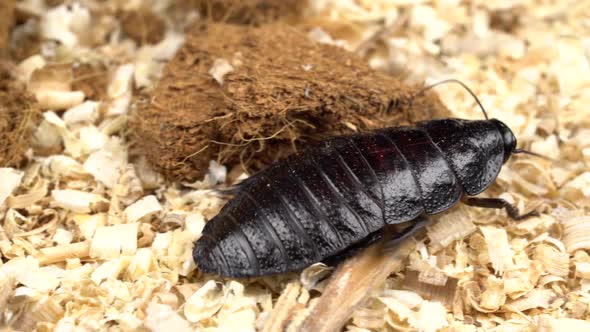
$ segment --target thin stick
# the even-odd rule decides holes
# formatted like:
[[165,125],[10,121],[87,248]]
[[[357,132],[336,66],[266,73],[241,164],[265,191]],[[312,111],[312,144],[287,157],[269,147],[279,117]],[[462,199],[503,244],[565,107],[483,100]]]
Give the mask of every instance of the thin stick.
[[393,250],[384,250],[384,241],[379,241],[341,264],[334,273],[319,301],[310,312],[299,329],[298,332],[323,332],[340,331],[352,314],[367,298],[371,292],[382,284],[389,275],[400,270],[406,258],[415,249],[415,241],[410,237],[402,242]]

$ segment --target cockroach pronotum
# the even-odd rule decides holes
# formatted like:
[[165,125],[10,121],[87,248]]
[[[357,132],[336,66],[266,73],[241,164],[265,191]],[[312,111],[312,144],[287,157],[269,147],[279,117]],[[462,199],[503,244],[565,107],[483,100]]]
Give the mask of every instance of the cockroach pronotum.
[[445,80],[424,88],[420,93],[442,83],[453,82],[462,85],[474,98],[484,113],[485,120],[443,119],[418,122],[415,126],[391,127],[366,133],[338,136],[322,142],[317,146],[277,162],[238,184],[234,189],[234,196],[206,226],[193,251],[194,260],[202,271],[228,277],[255,277],[296,271],[318,262],[334,261],[379,239],[385,226],[416,220],[413,226],[401,235],[406,236],[424,225],[423,216],[437,214],[447,210],[461,200],[468,205],[490,208],[504,208],[512,219],[523,219],[538,213],[519,214],[518,209],[501,198],[480,198],[472,197],[482,192],[494,182],[504,163],[515,153],[537,154],[516,148],[517,141],[512,131],[502,122],[496,119],[489,119],[479,100],[464,84],[456,80]]

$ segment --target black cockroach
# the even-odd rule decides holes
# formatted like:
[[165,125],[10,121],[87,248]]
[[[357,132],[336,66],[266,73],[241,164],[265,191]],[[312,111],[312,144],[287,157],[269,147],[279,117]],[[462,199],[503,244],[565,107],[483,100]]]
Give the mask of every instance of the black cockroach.
[[[512,219],[521,219],[538,214],[533,212],[520,216],[517,209],[502,199],[469,197],[481,193],[494,182],[503,164],[515,153],[533,153],[516,148],[517,141],[512,131],[499,120],[489,119],[479,100],[464,84],[456,80],[445,80],[425,88],[420,93],[441,83],[452,82],[461,84],[475,99],[485,115],[485,120],[444,119],[419,122],[414,126],[386,128],[367,133],[334,137],[299,154],[293,155],[246,179],[235,188],[234,196],[206,226],[193,251],[194,260],[202,271],[228,277],[255,277],[299,270],[317,262],[335,261],[379,239],[385,226],[415,220],[447,210],[461,200],[468,205],[491,208],[504,208]],[[425,223],[417,222],[402,235],[408,235]]]

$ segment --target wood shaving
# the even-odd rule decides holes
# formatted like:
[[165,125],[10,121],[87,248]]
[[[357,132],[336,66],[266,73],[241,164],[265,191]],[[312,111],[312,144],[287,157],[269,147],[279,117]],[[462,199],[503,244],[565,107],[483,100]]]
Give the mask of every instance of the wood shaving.
[[191,322],[199,322],[203,320],[211,318],[216,313],[220,310],[224,303],[224,293],[221,285],[212,280],[211,280],[206,283],[187,300],[184,310],[184,314],[187,320]]
[[105,204],[108,208],[109,201],[100,195],[85,192],[77,190],[67,189],[62,190],[53,190],[51,195],[57,207],[75,212],[82,213],[105,211]]
[[20,171],[10,168],[0,168],[0,176],[3,180],[0,186],[0,208],[5,201],[15,190],[20,184],[24,173]]
[[184,36],[185,35],[173,32],[168,32],[162,41],[155,45],[145,45],[139,49],[134,66],[135,66],[134,77],[135,86],[139,88],[150,88],[161,75],[164,67],[162,62],[171,59],[184,42]]
[[583,320],[579,319],[565,318],[555,318],[545,314],[539,317],[537,327],[539,332],[547,332],[570,331],[587,331],[590,327],[590,322]]
[[189,332],[194,330],[190,328],[190,324],[168,305],[151,302],[148,307],[146,313],[146,325],[151,331],[158,332],[164,332],[172,330],[176,332]]
[[[418,273],[414,271],[409,271],[406,273],[406,277],[403,288],[411,290],[421,295],[425,298],[432,301],[437,301],[450,308],[454,302],[457,295],[457,291],[458,279],[454,278],[450,278],[441,271],[438,271],[434,269],[428,269],[428,270]],[[425,278],[425,275],[430,275],[430,278]]]
[[[120,178],[125,166],[127,162],[127,156],[119,140],[115,139],[105,140],[103,144],[96,146],[96,151],[89,155],[83,165],[84,169],[98,180],[102,182],[107,188],[112,188]],[[98,135],[95,135],[91,132],[87,132],[86,136],[97,137],[105,137],[106,135],[95,131]],[[94,143],[99,140],[94,139]]]
[[307,291],[314,290],[323,291],[328,277],[331,273],[333,271],[333,267],[326,266],[325,264],[319,263],[311,266],[305,269],[301,274],[301,283],[305,289],[309,290]]
[[12,260],[8,263],[4,264],[1,268],[3,272],[12,277],[21,284],[42,293],[46,293],[56,289],[60,283],[56,274],[50,272],[51,270],[40,268],[38,260],[30,257],[25,258],[17,258]]
[[551,274],[557,276],[567,276],[569,273],[569,255],[563,251],[561,251],[552,246],[542,244],[535,248],[535,259],[541,262],[544,266],[546,271]]
[[42,36],[47,39],[56,40],[69,47],[73,47],[79,44],[81,35],[81,33],[89,28],[91,17],[89,9],[75,2],[72,6],[61,5],[51,9],[44,14],[40,23],[41,27],[40,28]]
[[585,279],[590,279],[590,262],[576,262],[575,265],[576,277],[577,277]]
[[71,91],[72,72],[69,66],[57,65],[53,65],[37,69],[32,73],[28,85],[28,90],[34,94],[41,108],[46,109],[57,109],[57,110],[70,108],[81,104],[84,100],[85,96],[83,92],[79,91]]
[[213,64],[210,70],[209,69],[209,74],[221,85],[223,85],[223,76],[224,76],[232,71],[233,71],[234,67],[225,59],[216,59],[213,63]]
[[285,289],[282,293],[265,323],[263,331],[265,332],[269,332],[281,330],[285,330],[289,324],[289,320],[295,315],[295,311],[304,307],[307,301],[301,301],[302,294],[305,290],[301,288],[301,284],[295,282],[287,285]]
[[89,177],[90,175],[77,160],[65,155],[53,155],[43,160],[41,167],[41,171],[42,175],[54,180],[60,179],[73,180],[81,180]]
[[[43,113],[44,120],[48,124],[46,130],[48,132],[36,137],[38,140],[49,139],[52,145],[58,145],[63,142],[65,152],[69,155],[76,158],[81,156],[83,147],[79,138],[75,135],[73,131],[69,129],[63,121],[55,112],[49,111]],[[54,139],[56,134],[59,138]]]
[[446,247],[454,241],[464,238],[469,235],[477,229],[470,217],[470,215],[464,211],[459,211],[454,213],[452,212],[441,216],[437,222],[428,226],[427,227],[428,232],[427,234],[431,242],[432,249],[442,248]]
[[512,259],[514,252],[509,244],[507,232],[503,229],[492,226],[480,227],[484,236],[488,250],[488,256],[493,268],[497,274],[501,274],[508,268],[512,267]]
[[[30,189],[28,193],[20,195],[9,197],[6,202],[8,207],[13,209],[26,208],[38,202],[43,199],[47,195],[48,191],[48,183],[44,180],[39,180]],[[0,201],[1,203],[1,196]]]
[[563,241],[569,253],[573,252],[580,249],[590,249],[590,235],[589,231],[590,227],[590,217],[583,216],[585,217],[578,217],[563,221],[564,229],[564,236]]
[[15,74],[18,79],[23,82],[29,82],[34,72],[43,68],[47,64],[45,59],[41,55],[37,54],[30,57],[26,59],[19,63],[16,69]]
[[377,298],[386,305],[389,310],[397,316],[400,320],[404,321],[411,317],[414,314],[413,309],[417,308],[424,300],[416,293],[408,291],[392,290],[385,290],[382,295]]
[[520,312],[534,308],[548,308],[551,302],[556,296],[552,290],[546,289],[535,289],[530,292],[521,298],[510,302],[505,306],[512,311],[516,311]]
[[414,328],[419,331],[429,332],[433,332],[438,331],[443,328],[449,325],[447,318],[447,312],[444,306],[437,302],[433,302],[425,301],[420,305],[420,309],[414,316],[409,319],[410,326]]
[[99,115],[98,111],[101,103],[93,101],[87,101],[79,105],[73,107],[64,112],[63,117],[64,122],[69,125],[82,122],[93,123],[98,119]]
[[102,226],[97,228],[92,240],[90,251],[90,256],[105,259],[121,256],[119,255],[134,255],[137,249],[137,241],[138,223],[132,223],[130,224],[124,224],[109,226]]
[[494,312],[498,310],[501,306],[505,304],[506,298],[506,294],[504,289],[502,280],[496,278],[492,276],[485,280],[485,289],[481,295],[480,307],[488,312]]
[[127,222],[132,223],[139,221],[143,217],[162,211],[162,208],[156,197],[152,195],[149,195],[128,206],[124,211],[125,217],[126,215]]

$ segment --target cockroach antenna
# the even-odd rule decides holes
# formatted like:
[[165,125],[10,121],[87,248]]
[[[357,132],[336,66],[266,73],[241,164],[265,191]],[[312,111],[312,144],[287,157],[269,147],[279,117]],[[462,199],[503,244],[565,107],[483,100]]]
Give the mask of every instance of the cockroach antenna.
[[445,84],[448,83],[455,83],[460,85],[472,96],[479,106],[482,111],[484,115],[486,120],[488,120],[489,119],[486,111],[482,104],[476,95],[467,85],[460,81],[456,79],[446,79],[430,85],[425,87],[419,91],[414,96],[414,97],[423,93],[430,89],[431,89],[439,85]]
[[[472,96],[479,106],[482,111],[484,115],[486,120],[489,120],[487,113],[485,109],[480,101],[473,91],[465,84],[459,80],[455,79],[447,79],[432,84],[423,88],[416,93],[414,97],[423,93],[428,90],[440,85],[448,83],[455,83],[460,85]],[[515,154],[526,154],[534,156],[553,162],[555,162],[555,160],[537,153],[522,149],[516,149],[512,152]]]
[[527,150],[521,149],[515,149],[513,152],[513,154],[526,154],[538,157],[552,162],[555,162],[555,160],[546,156],[533,152]]

